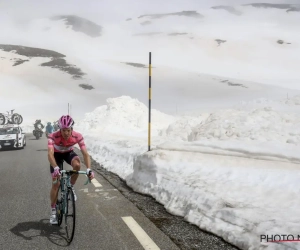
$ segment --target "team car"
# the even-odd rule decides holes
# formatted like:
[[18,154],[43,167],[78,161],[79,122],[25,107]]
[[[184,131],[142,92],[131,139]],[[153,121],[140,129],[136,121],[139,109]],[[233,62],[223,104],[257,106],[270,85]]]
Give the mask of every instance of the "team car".
[[18,125],[12,124],[8,124],[10,125],[0,125],[0,149],[9,148],[18,148],[23,149],[26,145],[26,136],[24,132],[23,134],[22,128]]

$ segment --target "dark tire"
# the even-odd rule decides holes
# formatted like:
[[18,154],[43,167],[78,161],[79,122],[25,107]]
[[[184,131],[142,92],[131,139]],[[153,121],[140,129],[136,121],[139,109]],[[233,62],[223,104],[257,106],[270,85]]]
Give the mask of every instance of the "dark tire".
[[19,114],[20,119],[20,123],[19,123],[20,125],[23,121],[23,117],[20,115]]
[[4,114],[0,114],[0,125],[5,125],[7,121],[7,119],[5,115]]
[[65,216],[65,225],[67,241],[70,244],[72,241],[74,236],[75,228],[76,214],[75,205],[74,194],[71,188],[68,188],[67,194],[66,197],[67,198],[66,203],[66,208],[67,210]]
[[20,115],[16,113],[12,115],[11,119],[13,124],[21,124],[23,121],[23,117]]
[[59,188],[58,194],[58,198],[56,204],[57,219],[58,223],[57,225],[60,226],[62,222],[63,218],[63,204],[61,198],[61,185]]

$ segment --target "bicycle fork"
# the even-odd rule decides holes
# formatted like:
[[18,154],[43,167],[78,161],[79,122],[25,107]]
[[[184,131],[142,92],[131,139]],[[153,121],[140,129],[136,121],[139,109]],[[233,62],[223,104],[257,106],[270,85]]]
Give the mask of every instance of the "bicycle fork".
[[66,180],[65,178],[61,178],[61,204],[60,202],[61,206],[61,213],[65,215],[67,212],[67,200],[66,202],[67,197],[66,197],[67,195],[65,191],[65,184]]
[[[73,192],[70,185],[68,185],[69,184],[66,179],[67,178],[61,178],[61,198],[60,203],[61,205],[60,212],[65,215],[68,213],[68,202],[69,192]],[[64,184],[67,182],[67,185]]]

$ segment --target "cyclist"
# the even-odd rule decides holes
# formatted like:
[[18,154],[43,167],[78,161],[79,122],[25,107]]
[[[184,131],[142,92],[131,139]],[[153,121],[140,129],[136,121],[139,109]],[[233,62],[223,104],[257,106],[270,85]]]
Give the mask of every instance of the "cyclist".
[[[87,168],[86,172],[90,179],[90,180],[94,178],[94,174],[91,170],[91,164],[90,157],[87,151],[84,140],[83,136],[79,133],[73,130],[74,120],[68,115],[63,115],[58,122],[59,130],[53,133],[48,135],[48,159],[50,163],[50,170],[52,178],[52,185],[50,193],[51,209],[50,224],[57,224],[56,211],[56,204],[59,186],[60,182],[58,181],[54,184],[53,182],[59,177],[60,173],[60,168],[59,167],[64,161],[71,165],[74,170],[80,170],[80,158],[73,150],[75,144],[78,144],[80,148],[83,155],[85,164]],[[72,190],[74,191],[74,187],[73,187],[79,175],[72,175],[71,180]],[[74,193],[75,202],[77,199],[75,192]]]
[[54,132],[54,129],[52,125],[51,126],[51,122],[48,122],[46,128],[46,135],[48,138],[48,135]]

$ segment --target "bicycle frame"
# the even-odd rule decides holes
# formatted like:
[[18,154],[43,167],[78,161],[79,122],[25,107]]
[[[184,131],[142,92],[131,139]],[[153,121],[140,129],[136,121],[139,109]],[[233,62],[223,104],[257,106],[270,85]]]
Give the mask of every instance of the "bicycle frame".
[[[67,196],[67,191],[70,187],[71,189],[71,182],[70,182],[72,174],[86,174],[86,171],[67,170],[62,170],[60,171],[61,175],[60,182],[61,192],[62,210],[64,215],[66,215],[68,211],[67,210],[66,202]],[[87,185],[90,181],[89,178],[86,183],[83,185]]]
[[[68,170],[60,170],[61,178],[54,181],[53,180],[54,185],[59,179],[60,181],[60,187],[59,187],[61,191],[60,199],[60,201],[58,196],[57,198],[56,207],[56,211],[58,218],[58,226],[60,226],[64,216],[65,220],[65,226],[67,237],[67,241],[69,244],[72,242],[74,235],[75,230],[76,212],[74,198],[74,194],[71,188],[71,176],[74,174],[85,174],[86,176],[86,171]],[[73,214],[69,215],[68,206],[68,201],[69,203],[68,197],[70,191],[71,193],[73,210]],[[74,223],[72,227],[70,227],[71,231],[70,235],[69,232],[67,224],[67,220],[70,215],[72,217],[73,223]],[[89,178],[87,176],[87,182],[83,185],[87,185],[90,181],[91,182]]]
[[6,117],[9,119],[11,119],[13,114],[13,111],[15,110],[10,110],[12,111],[6,111],[7,113]]

